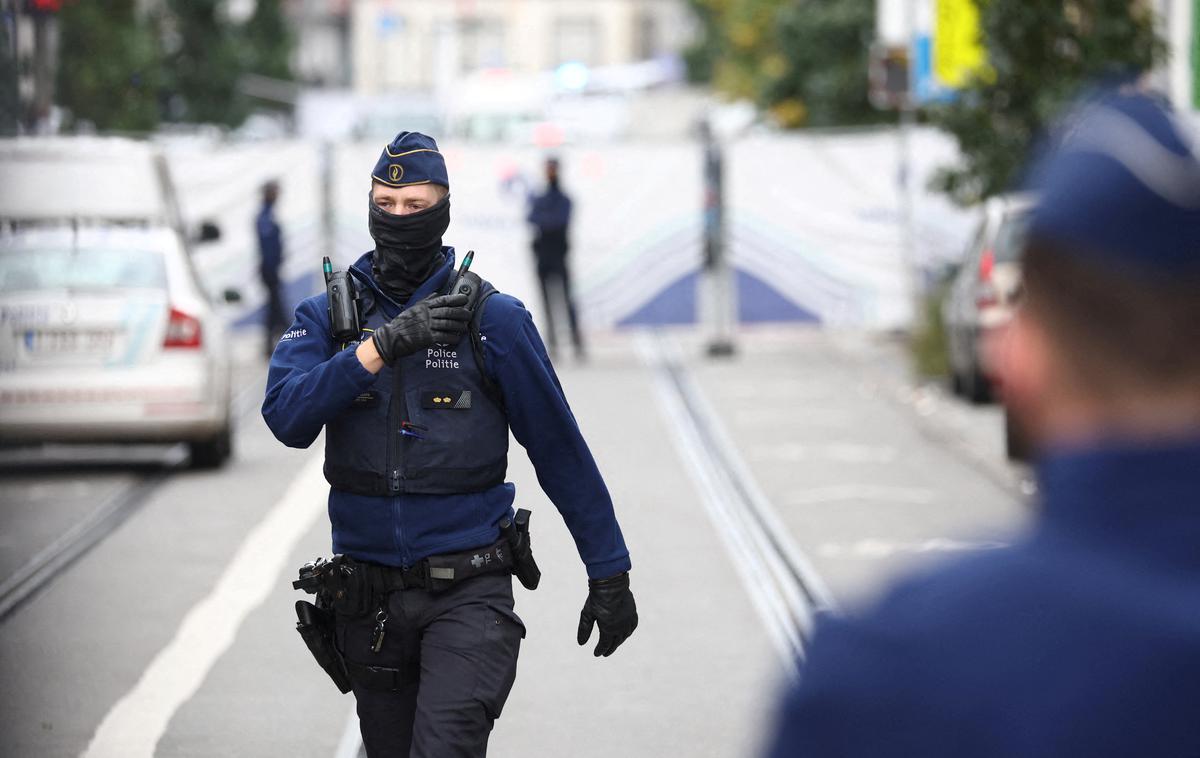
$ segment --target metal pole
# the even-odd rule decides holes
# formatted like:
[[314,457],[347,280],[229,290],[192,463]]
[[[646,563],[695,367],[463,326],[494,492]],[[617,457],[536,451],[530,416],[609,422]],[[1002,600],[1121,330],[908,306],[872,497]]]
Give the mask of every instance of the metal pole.
[[33,77],[34,91],[29,120],[30,127],[37,132],[48,129],[50,121],[50,110],[54,102],[55,84],[58,54],[58,21],[55,15],[47,13],[38,13],[33,15],[34,29],[34,52]]
[[901,221],[901,262],[912,308],[911,330],[914,334],[924,327],[924,286],[917,261],[915,232],[912,171],[912,133],[915,122],[916,83],[914,75],[914,57],[912,53],[916,36],[916,0],[909,0],[906,4],[906,37],[910,52],[908,56],[908,87],[899,107],[898,144],[898,181]]
[[908,287],[913,310],[912,323],[914,330],[920,330],[924,316],[924,286],[916,252],[916,239],[912,173],[912,134],[915,123],[915,109],[910,97],[899,109],[898,144],[898,180],[901,222],[901,262],[904,272],[905,283]]
[[727,357],[735,354],[733,335],[736,306],[732,267],[728,260],[725,235],[723,178],[724,166],[723,153],[709,123],[705,121],[700,128],[704,153],[704,173],[705,195],[704,200],[705,272],[708,285],[711,326],[711,334],[706,353],[712,357]]

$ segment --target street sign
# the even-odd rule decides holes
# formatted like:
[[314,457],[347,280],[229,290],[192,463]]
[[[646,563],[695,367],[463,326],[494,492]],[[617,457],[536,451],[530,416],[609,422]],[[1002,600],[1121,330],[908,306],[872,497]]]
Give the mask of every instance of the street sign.
[[958,89],[965,85],[971,75],[978,71],[985,63],[985,52],[982,45],[978,6],[975,0],[937,0],[936,7],[934,42],[934,73],[940,85],[953,89]]
[[920,8],[931,12],[928,25],[919,23],[912,40],[913,82],[914,95],[917,102],[925,103],[949,100],[969,81],[970,77],[986,66],[986,53],[982,40],[977,0],[923,0]]

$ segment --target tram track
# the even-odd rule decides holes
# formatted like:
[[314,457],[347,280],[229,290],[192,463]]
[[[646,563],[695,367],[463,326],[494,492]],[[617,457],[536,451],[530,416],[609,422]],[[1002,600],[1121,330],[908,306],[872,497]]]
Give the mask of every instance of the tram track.
[[[111,535],[143,506],[157,490],[169,481],[173,475],[187,467],[188,459],[185,446],[181,443],[165,450],[160,464],[146,472],[137,474],[130,482],[114,491],[84,517],[31,557],[0,584],[0,625],[6,621],[80,559]],[[245,383],[234,398],[232,405],[232,415],[239,423],[256,408],[263,380],[262,371],[256,371],[252,380]]]
[[817,614],[837,612],[837,606],[827,586],[797,546],[736,449],[708,401],[683,364],[678,344],[659,333],[644,333],[638,336],[638,350],[644,363],[654,371],[655,389],[667,424],[681,458],[695,480],[704,507],[751,599],[786,670],[793,675],[811,635]]

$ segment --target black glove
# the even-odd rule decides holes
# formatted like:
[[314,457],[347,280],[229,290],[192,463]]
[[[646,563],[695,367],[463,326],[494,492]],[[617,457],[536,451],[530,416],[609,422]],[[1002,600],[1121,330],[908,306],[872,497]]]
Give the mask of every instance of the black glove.
[[466,331],[472,313],[465,307],[469,299],[464,295],[456,294],[430,298],[415,304],[374,332],[372,340],[378,353],[385,363],[390,366],[399,358],[436,344],[456,344]]
[[592,633],[593,624],[599,625],[599,639],[593,656],[610,656],[637,628],[638,620],[634,598],[629,588],[629,576],[627,571],[613,577],[599,580],[589,580],[589,594],[582,609],[576,642],[581,646],[586,644]]

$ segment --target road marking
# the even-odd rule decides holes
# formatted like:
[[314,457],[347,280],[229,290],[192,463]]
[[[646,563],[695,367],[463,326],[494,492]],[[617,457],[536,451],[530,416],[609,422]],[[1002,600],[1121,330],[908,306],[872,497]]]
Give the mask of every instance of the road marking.
[[78,521],[16,570],[0,586],[0,621],[4,621],[63,571],[115,530],[147,501],[149,497],[168,477],[171,472],[181,467],[184,459],[181,445],[176,447],[162,469],[135,480],[132,484],[118,489],[107,497],[100,505]]
[[964,541],[942,538],[935,538],[919,542],[895,542],[877,539],[865,539],[850,544],[824,543],[817,548],[817,552],[824,557],[845,557],[878,559],[900,554],[948,553],[967,552],[1001,549],[1008,547],[1009,543],[998,541]]
[[832,596],[805,556],[797,548],[725,433],[707,401],[681,367],[677,345],[641,332],[635,341],[642,362],[654,369],[654,385],[678,452],[694,477],[701,500],[753,604],[766,625],[767,633],[791,675],[812,630],[815,613],[836,610]]
[[833,463],[858,464],[887,464],[895,462],[898,457],[898,450],[892,446],[869,445],[846,442],[837,442],[820,445],[809,445],[791,442],[776,444],[762,444],[752,447],[749,452],[749,457],[758,460],[777,460],[787,462],[796,462],[810,460],[821,460]]
[[[163,451],[161,445],[144,445],[122,449],[119,456],[115,456],[109,446],[68,446],[54,452],[53,459],[88,461],[95,459],[110,463],[126,464],[134,460],[140,464],[142,459],[129,457],[134,450],[145,450],[151,454],[144,462],[159,468],[109,492],[100,506],[94,509],[16,570],[0,586],[0,623],[5,620],[75,562],[111,534],[139,509],[173,472],[182,468],[188,462],[186,444],[177,443]],[[232,404],[234,417],[241,420],[252,410],[255,398],[262,393],[253,386],[246,386]],[[77,482],[66,488],[69,496],[74,496],[95,484]],[[40,496],[43,492],[62,492],[62,485],[55,484],[43,489],[38,485],[30,490]],[[33,461],[43,460],[44,449]],[[261,386],[262,380],[252,383]],[[264,371],[258,373],[265,378]]]
[[177,710],[194,695],[217,660],[229,649],[246,617],[265,601],[276,584],[294,547],[325,510],[327,490],[322,474],[323,454],[311,455],[285,494],[247,535],[209,595],[193,606],[185,616],[171,642],[156,655],[133,688],[117,701],[102,721],[84,753],[84,758],[152,758],[157,744]]
[[848,484],[819,487],[791,492],[786,497],[787,505],[809,505],[851,501],[866,501],[876,503],[928,504],[935,501],[936,493],[929,489],[921,488],[875,485]]
[[[833,408],[812,408],[805,411],[805,425],[840,430],[852,428],[855,423],[855,418],[848,410]],[[777,409],[770,407],[759,407],[755,408],[742,408],[734,411],[734,419],[739,426],[755,426],[768,429],[778,427],[785,417],[780,414]]]

